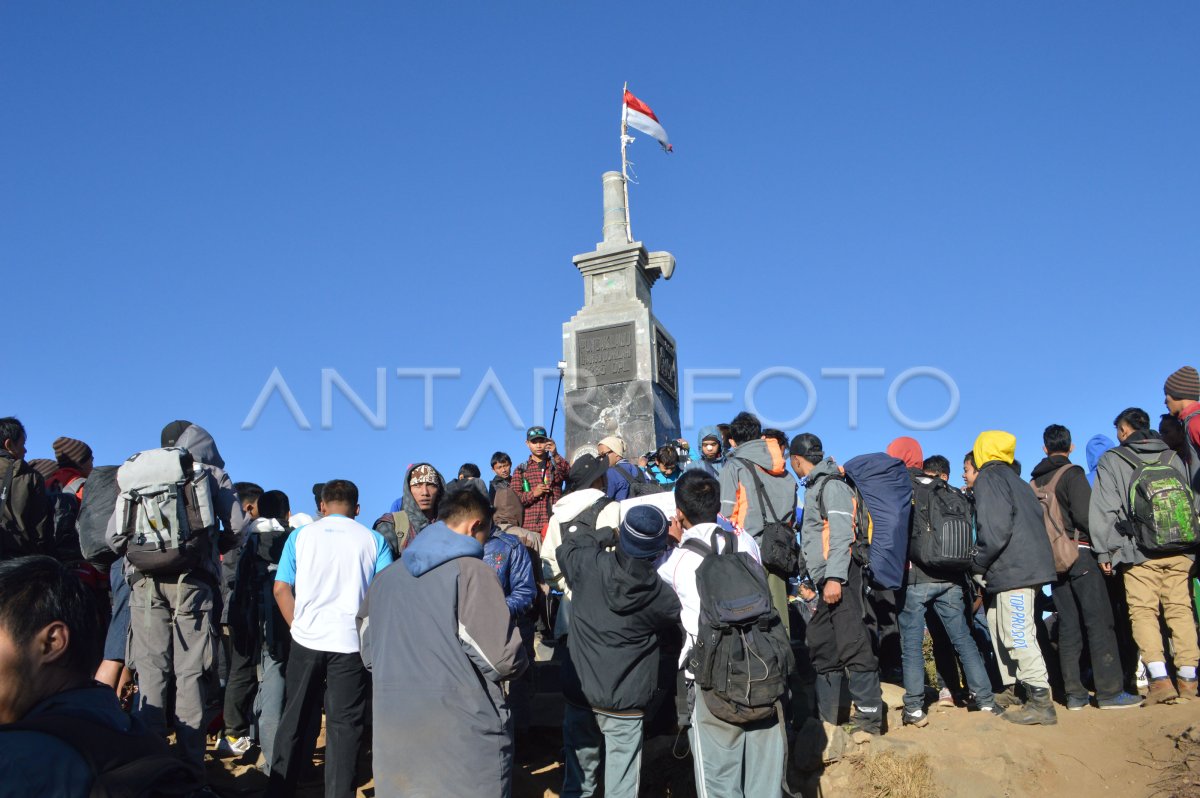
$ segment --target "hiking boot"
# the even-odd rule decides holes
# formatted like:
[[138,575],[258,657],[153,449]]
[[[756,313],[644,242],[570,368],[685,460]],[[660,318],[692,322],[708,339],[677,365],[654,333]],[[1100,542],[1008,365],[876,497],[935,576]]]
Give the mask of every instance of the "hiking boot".
[[253,744],[249,737],[244,736],[240,738],[236,738],[229,736],[222,736],[217,745],[217,754],[220,756],[227,756],[240,757],[244,755],[249,751]]
[[822,754],[822,763],[828,765],[841,759],[845,754],[850,746],[850,741],[845,731],[838,725],[822,722],[822,725],[826,739],[826,744]]
[[912,711],[904,710],[902,717],[902,722],[904,726],[913,726],[920,728],[927,726],[929,722],[929,717],[924,711],[919,709]]
[[1027,687],[1026,688],[1029,699],[1025,704],[1004,713],[1003,718],[1015,724],[1022,725],[1055,725],[1058,721],[1048,688]]
[[1149,685],[1148,693],[1141,706],[1150,706],[1156,704],[1168,704],[1175,703],[1179,697],[1177,692],[1169,677],[1151,678]]
[[1006,709],[1012,707],[1019,707],[1023,703],[1016,694],[1015,686],[1009,686],[1002,691],[994,693],[994,699],[997,706]]
[[941,707],[954,707],[955,703],[953,695],[949,688],[942,688],[939,692],[938,698],[936,704]]
[[1198,679],[1179,676],[1177,679],[1178,692],[1181,700],[1186,700],[1193,699],[1198,697]]
[[1142,702],[1140,697],[1124,692],[1122,692],[1112,698],[1096,701],[1100,710],[1110,710],[1134,708],[1140,706]]
[[1080,696],[1067,696],[1065,703],[1067,710],[1072,711],[1080,711],[1086,708],[1090,705],[1090,698],[1086,695]]

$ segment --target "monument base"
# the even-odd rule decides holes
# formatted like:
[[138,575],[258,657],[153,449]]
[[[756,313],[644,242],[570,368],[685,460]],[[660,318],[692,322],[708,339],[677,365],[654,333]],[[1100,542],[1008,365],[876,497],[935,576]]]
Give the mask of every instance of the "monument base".
[[679,437],[680,427],[678,403],[672,395],[651,381],[637,380],[566,391],[564,399],[566,426],[565,451],[573,458],[605,437],[616,434],[626,443],[626,457],[631,461],[671,440]]

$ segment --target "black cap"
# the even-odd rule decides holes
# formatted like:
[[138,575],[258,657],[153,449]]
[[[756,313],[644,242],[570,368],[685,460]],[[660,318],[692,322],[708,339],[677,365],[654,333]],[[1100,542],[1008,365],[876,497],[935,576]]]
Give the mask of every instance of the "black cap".
[[789,451],[791,455],[799,456],[806,459],[812,456],[816,456],[820,458],[824,458],[823,446],[822,442],[816,435],[809,433],[801,433],[794,437],[790,442]]
[[567,491],[576,491],[591,487],[600,477],[607,473],[609,466],[606,458],[602,458],[598,456],[589,454],[584,454],[575,460],[570,469],[567,482]]
[[190,422],[183,420],[176,420],[165,426],[161,432],[160,443],[161,447],[173,447],[186,429],[191,426]]
[[539,426],[529,427],[527,431],[527,441],[532,441],[538,439],[548,439],[548,436],[545,427]]

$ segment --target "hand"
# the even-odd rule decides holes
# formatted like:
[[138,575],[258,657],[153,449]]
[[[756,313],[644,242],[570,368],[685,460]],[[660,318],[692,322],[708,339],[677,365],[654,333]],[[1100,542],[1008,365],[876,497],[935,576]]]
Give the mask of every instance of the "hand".
[[830,579],[825,582],[823,589],[823,598],[826,605],[831,606],[837,605],[842,600],[842,586],[840,582]]
[[1101,563],[1099,564],[1102,571],[1105,576],[1113,576],[1113,571],[1112,562],[1107,563]]
[[683,531],[678,514],[671,519],[668,531],[668,534],[678,545],[681,541]]
[[543,483],[539,483],[533,486],[532,491],[533,495],[538,498],[545,496],[546,494],[550,492],[550,486]]
[[546,450],[552,457],[556,452],[556,445],[553,439],[548,439],[546,443]]

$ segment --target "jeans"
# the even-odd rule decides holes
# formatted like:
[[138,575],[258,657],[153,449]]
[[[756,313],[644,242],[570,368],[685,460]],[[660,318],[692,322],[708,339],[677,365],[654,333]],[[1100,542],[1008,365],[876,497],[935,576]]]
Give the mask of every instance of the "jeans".
[[608,798],[637,798],[640,776],[643,716],[615,716],[572,705],[568,701],[565,705],[563,730],[565,767],[562,798],[586,798],[597,795],[597,776],[602,761],[604,766],[604,795]]
[[1055,607],[1058,614],[1058,643],[1060,668],[1067,697],[1086,698],[1087,692],[1082,682],[1080,664],[1083,647],[1083,634],[1086,630],[1097,701],[1115,698],[1123,689],[1123,677],[1112,612],[1104,578],[1090,549],[1081,546],[1078,559],[1067,574],[1060,577],[1052,586]]
[[357,756],[363,733],[366,707],[369,691],[369,676],[359,653],[333,653],[309,649],[293,641],[287,667],[284,710],[275,739],[268,796],[282,797],[295,795],[297,782],[312,753],[305,732],[315,717],[318,721],[323,704],[326,720],[325,795],[329,798],[354,798]]
[[274,657],[270,649],[264,645],[261,659],[262,679],[255,696],[253,709],[257,728],[258,740],[265,765],[265,771],[269,774],[275,748],[275,738],[283,712],[285,700],[286,661]]
[[930,606],[934,610],[962,664],[968,687],[980,706],[989,706],[994,700],[988,675],[982,658],[971,636],[967,623],[967,613],[961,585],[947,582],[929,582],[908,585],[902,594],[899,621],[903,659],[904,703],[906,711],[913,712],[924,709],[924,659],[922,649],[925,627],[925,615]]

